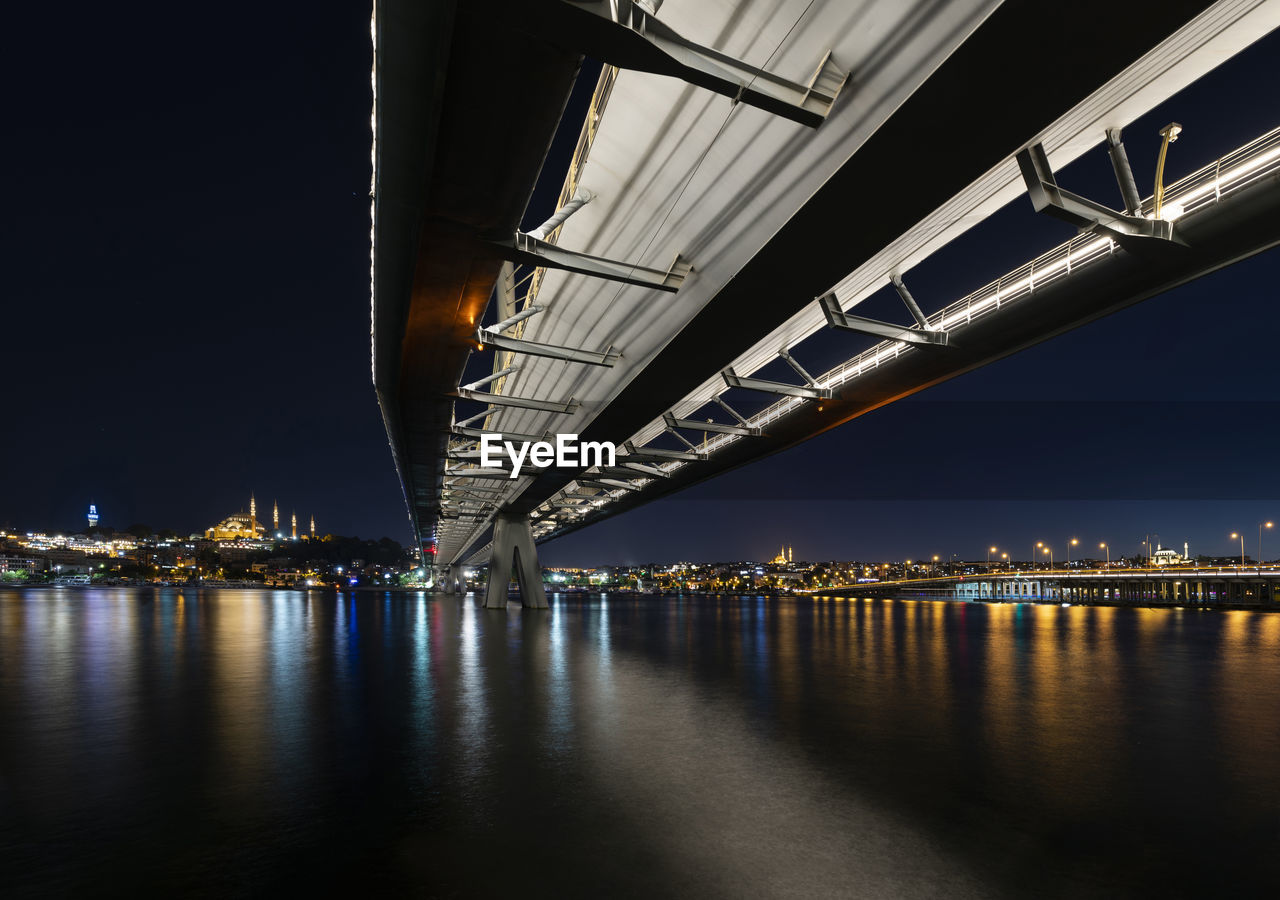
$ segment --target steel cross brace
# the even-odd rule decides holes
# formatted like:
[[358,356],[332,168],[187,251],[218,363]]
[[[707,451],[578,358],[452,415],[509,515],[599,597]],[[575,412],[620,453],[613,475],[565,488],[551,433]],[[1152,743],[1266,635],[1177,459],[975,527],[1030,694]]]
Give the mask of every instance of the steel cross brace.
[[834,292],[828,292],[817,299],[827,319],[829,327],[873,335],[882,338],[920,345],[945,346],[948,342],[947,332],[916,329],[849,314],[842,310],[839,301]]
[[460,468],[446,469],[445,475],[454,478],[477,478],[510,480],[512,473],[508,470],[496,468],[461,467]]
[[1108,235],[1122,242],[1132,238],[1151,239],[1184,243],[1176,234],[1172,222],[1122,213],[1059,187],[1042,144],[1038,143],[1018,152],[1016,158],[1034,208],[1038,212],[1043,212],[1074,225],[1082,231],[1090,231]]
[[648,466],[637,463],[627,463],[625,457],[618,459],[620,465],[599,467],[598,474],[606,476],[628,478],[644,476],[653,477],[667,477],[670,473],[652,466]]
[[[510,337],[499,333],[491,328],[477,329],[476,338],[483,345],[490,345],[503,350],[521,354],[607,367],[612,367],[622,354],[611,348],[604,352],[583,350],[541,343]],[[495,375],[487,378],[491,380],[499,376]],[[503,374],[510,370],[504,370]]]
[[598,479],[577,479],[577,482],[580,486],[591,487],[606,491],[621,489],[632,491],[642,490],[640,486],[624,481],[607,478],[600,478]]
[[571,413],[577,410],[580,404],[572,398],[566,402],[543,401],[532,399],[515,397],[472,390],[460,387],[453,392],[454,397],[491,404],[565,414]]
[[706,460],[707,454],[694,451],[672,450],[644,447],[637,448],[632,441],[626,441],[623,445],[627,452],[625,456],[618,457],[618,461],[653,462],[664,462],[669,460],[688,461]]
[[496,333],[505,331],[522,321],[545,310],[544,306],[533,304],[501,321],[489,326],[484,330]]
[[812,399],[830,399],[832,395],[832,390],[813,386],[800,386],[749,377],[739,376],[735,373],[732,367],[728,367],[720,373],[728,388],[742,388],[780,395]]
[[[828,115],[847,78],[827,53],[807,84],[797,83],[685,38],[654,16],[658,4],[623,0],[560,0],[560,10],[567,15],[555,17],[585,44],[577,47],[588,55],[619,67],[674,77],[806,126],[818,127]],[[593,13],[599,19],[594,23],[586,18]]]
[[469,427],[464,427],[460,425],[455,425],[452,430],[454,434],[481,440],[487,433],[500,437],[505,440],[520,441],[532,443],[549,440],[549,434],[538,435],[510,432],[500,432]]
[[678,254],[667,271],[593,256],[566,249],[518,231],[512,239],[491,242],[503,250],[508,259],[519,264],[564,270],[673,293],[679,289],[692,266]]
[[763,432],[758,427],[722,424],[713,422],[701,422],[694,420],[679,418],[668,412],[663,417],[664,421],[669,428],[674,429],[682,428],[695,431],[702,431],[747,436],[760,436]]

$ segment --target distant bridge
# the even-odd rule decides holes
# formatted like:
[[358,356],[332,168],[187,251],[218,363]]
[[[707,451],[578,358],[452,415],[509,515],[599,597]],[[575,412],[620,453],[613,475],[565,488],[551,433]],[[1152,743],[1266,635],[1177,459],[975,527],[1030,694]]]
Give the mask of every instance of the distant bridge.
[[1242,606],[1280,610],[1280,566],[1232,566],[1224,567],[1170,566],[1153,568],[1117,568],[1008,571],[887,580],[816,589],[807,593],[837,596],[881,596],[1004,602],[1038,601],[1130,605],[1201,605]]
[[[1280,24],[1280,1],[1076,0],[1070,12],[1039,2],[873,0],[855,10],[837,0],[731,3],[549,0],[375,0],[372,373],[414,531],[450,586],[461,563],[492,560],[487,605],[502,606],[513,561],[526,605],[545,606],[534,545],[776,452],[888,403],[1261,251],[1280,242],[1280,133],[1269,133],[1144,200],[1136,189],[1120,137],[1124,126]],[[1025,191],[1036,210],[1075,224],[1080,235],[957,301],[914,297],[907,285],[912,267]],[[507,469],[477,466],[477,441],[488,433],[535,441],[558,431],[626,448],[613,467],[531,470],[512,480]],[[1113,206],[1066,191],[1053,173],[1102,141],[1110,148],[1122,203]],[[804,341],[826,327],[849,334],[851,358],[826,372],[809,372]],[[606,63],[581,121],[565,121],[568,99],[585,56]],[[890,282],[904,301],[906,324],[868,319],[850,310]],[[557,211],[539,226],[521,222],[538,182],[562,184]],[[567,172],[547,170],[547,153],[558,126],[581,132]],[[751,416],[745,402],[764,395],[777,401]]]

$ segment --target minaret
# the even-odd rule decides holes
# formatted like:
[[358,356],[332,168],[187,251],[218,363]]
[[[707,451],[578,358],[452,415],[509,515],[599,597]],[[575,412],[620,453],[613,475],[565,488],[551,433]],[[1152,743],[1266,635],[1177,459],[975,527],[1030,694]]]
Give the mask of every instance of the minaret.
[[251,529],[251,538],[256,538],[257,534],[256,509],[256,502],[253,494],[251,491],[250,507]]
[[292,532],[291,536],[293,540],[297,540],[297,520],[296,511],[291,516]]
[[279,532],[279,518],[278,503],[273,499],[273,532]]
[[310,518],[310,536],[311,540],[315,540],[315,525],[314,514]]
[[790,545],[788,548],[788,562],[789,564],[793,562],[792,548]]

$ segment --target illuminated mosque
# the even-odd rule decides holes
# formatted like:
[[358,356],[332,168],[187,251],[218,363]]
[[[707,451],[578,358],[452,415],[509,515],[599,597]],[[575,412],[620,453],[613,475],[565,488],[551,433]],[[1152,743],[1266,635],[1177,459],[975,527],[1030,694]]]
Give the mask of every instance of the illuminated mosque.
[[770,563],[774,565],[789,565],[792,561],[791,547],[780,548],[779,554]]
[[[272,522],[272,534],[268,533],[264,524],[258,521],[256,513],[256,500],[251,492],[248,515],[242,512],[227,517],[216,525],[206,530],[206,538],[218,541],[251,540],[269,539],[273,534],[279,537],[279,504],[273,501]],[[298,540],[296,511],[291,518],[291,539]],[[312,515],[310,522],[310,539],[315,539],[315,521]]]

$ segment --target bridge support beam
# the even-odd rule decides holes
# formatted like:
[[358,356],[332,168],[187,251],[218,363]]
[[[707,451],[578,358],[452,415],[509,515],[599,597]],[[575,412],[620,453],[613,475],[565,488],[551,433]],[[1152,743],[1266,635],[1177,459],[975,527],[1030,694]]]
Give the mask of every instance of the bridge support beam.
[[585,54],[618,67],[679,78],[689,83],[809,127],[819,126],[826,118],[848,77],[826,53],[807,83],[795,82],[683,37],[655,15],[662,0],[576,0],[537,4],[526,2],[512,5],[510,15],[522,15],[521,25],[531,31],[563,40],[567,37]]
[[[1183,243],[1171,222],[1161,219],[1146,219],[1140,216],[1121,213],[1059,187],[1042,144],[1037,143],[1018,152],[1016,158],[1035,211],[1045,213],[1075,226],[1081,230],[1107,235],[1124,245],[1131,238],[1160,240],[1168,242]],[[1127,205],[1131,198],[1126,198]]]
[[512,239],[491,241],[514,264],[557,269],[672,293],[677,292],[692,269],[692,264],[677,253],[668,269],[664,270],[594,256],[566,249],[518,231]]
[[511,572],[514,567],[521,596],[522,606],[526,608],[545,609],[549,607],[528,517],[499,513],[495,518],[485,603],[485,608],[505,609]]
[[1106,133],[1108,150],[1125,206],[1124,213],[1129,216],[1141,216],[1141,199],[1121,137],[1121,128],[1107,128]]
[[924,330],[849,314],[843,311],[834,292],[828,292],[817,299],[830,327],[871,335],[882,339],[895,340],[911,344],[935,346],[946,346],[950,340],[947,332],[939,330]]

